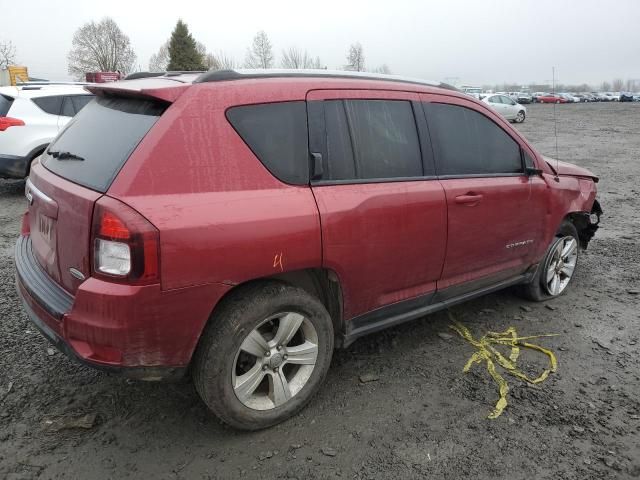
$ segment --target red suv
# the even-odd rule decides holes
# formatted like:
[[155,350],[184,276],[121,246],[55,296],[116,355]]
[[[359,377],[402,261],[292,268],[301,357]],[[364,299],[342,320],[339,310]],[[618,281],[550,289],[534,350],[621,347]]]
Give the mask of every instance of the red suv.
[[573,275],[580,246],[584,249],[596,230],[601,210],[595,198],[597,177],[583,168],[542,158],[522,136],[488,106],[449,87],[398,78],[327,72],[218,71],[201,74],[169,74],[90,87],[97,97],[82,110],[33,165],[26,189],[29,207],[16,248],[17,283],[27,313],[43,334],[64,352],[86,364],[150,381],[192,373],[201,398],[223,421],[242,429],[258,429],[278,423],[300,410],[319,389],[328,370],[334,347],[349,345],[355,338],[515,284],[532,299],[545,300],[564,293]]

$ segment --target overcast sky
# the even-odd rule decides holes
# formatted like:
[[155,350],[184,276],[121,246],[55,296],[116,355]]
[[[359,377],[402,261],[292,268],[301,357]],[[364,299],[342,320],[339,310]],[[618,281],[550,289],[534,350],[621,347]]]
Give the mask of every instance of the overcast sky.
[[536,0],[504,1],[472,0],[436,1],[424,0],[376,1],[326,0],[313,2],[266,0],[206,1],[120,0],[93,1],[81,0],[0,0],[0,40],[11,40],[16,47],[19,62],[27,66],[32,76],[54,79],[68,79],[66,58],[75,30],[86,22],[111,16],[130,39],[141,69],[147,70],[149,58],[169,36],[179,16],[187,23],[194,37],[212,51],[222,50],[242,63],[247,47],[258,30],[265,30],[270,38],[278,62],[283,48],[299,46],[331,68],[341,68],[350,44],[359,41],[364,47],[366,65],[369,69],[386,63],[395,74],[474,85],[512,82],[525,84],[550,81],[552,65],[556,67],[556,80],[561,83],[590,83],[598,86],[603,80],[640,78],[640,0],[599,1],[595,0]]

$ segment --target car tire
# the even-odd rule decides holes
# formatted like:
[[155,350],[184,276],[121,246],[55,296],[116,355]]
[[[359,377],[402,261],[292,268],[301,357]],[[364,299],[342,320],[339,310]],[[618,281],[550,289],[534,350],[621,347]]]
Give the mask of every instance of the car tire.
[[518,123],[522,123],[525,121],[526,115],[523,109],[520,111],[519,111],[515,118],[515,122]]
[[[565,293],[575,274],[579,257],[580,243],[577,230],[571,222],[565,221],[558,230],[545,255],[539,264],[536,272],[530,283],[522,285],[517,289],[517,293],[529,300],[540,302],[555,298]],[[565,257],[562,256],[563,249],[572,245],[575,250]],[[557,275],[561,288],[554,290],[551,284]],[[567,266],[571,269],[569,276],[562,276]],[[562,262],[558,265],[559,254]],[[553,270],[554,278],[550,277]]]
[[[230,426],[243,430],[258,430],[272,426],[288,419],[300,411],[320,388],[327,374],[333,353],[334,341],[333,325],[329,314],[320,300],[300,288],[277,281],[263,281],[241,287],[229,294],[214,311],[201,338],[194,358],[193,371],[194,384],[202,400],[217,417]],[[261,356],[256,352],[267,351]],[[313,354],[314,341],[316,346]]]
[[544,102],[545,104],[544,100],[539,100],[539,103],[543,104]]
[[559,104],[562,103],[558,100],[557,99],[555,103],[557,104]]

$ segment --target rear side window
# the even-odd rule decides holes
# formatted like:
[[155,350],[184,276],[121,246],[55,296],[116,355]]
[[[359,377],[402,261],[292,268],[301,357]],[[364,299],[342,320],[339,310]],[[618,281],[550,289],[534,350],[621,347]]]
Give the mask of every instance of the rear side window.
[[394,100],[336,100],[338,101],[324,101],[328,172],[322,176],[325,180],[367,180],[414,177],[423,176],[423,170],[419,140],[412,107],[410,101]]
[[72,102],[71,97],[65,97],[63,101],[61,115],[64,116],[69,117],[73,117],[76,113]]
[[92,95],[75,95],[70,97],[72,101],[74,107],[75,113],[77,113],[89,103],[95,97]]
[[309,157],[307,144],[308,140],[306,105],[304,101],[294,101],[233,107],[226,111],[227,118],[239,135],[258,158],[272,174],[282,181],[291,184],[307,184],[309,179]]
[[62,107],[62,104],[64,97],[55,95],[57,96],[47,96],[35,98],[31,99],[40,109],[47,113],[55,115],[60,115]]
[[436,167],[438,175],[485,175],[522,173],[523,169],[519,144],[489,118],[476,111],[456,105],[432,103],[424,106],[428,113],[429,126],[436,152]]
[[10,108],[12,104],[14,99],[10,96],[0,95],[0,117],[3,117],[7,115]]
[[152,127],[166,108],[166,104],[141,99],[105,97],[95,97],[96,101],[90,103],[78,113],[46,151],[43,162],[44,166],[54,173],[73,182],[101,192],[106,192],[117,174],[139,143]]

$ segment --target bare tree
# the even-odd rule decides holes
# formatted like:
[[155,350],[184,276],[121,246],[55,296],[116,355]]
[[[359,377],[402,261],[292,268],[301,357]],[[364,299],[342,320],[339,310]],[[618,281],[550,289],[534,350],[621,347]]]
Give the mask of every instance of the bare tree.
[[606,81],[601,84],[601,90],[606,92],[611,90],[611,85],[607,82]]
[[6,42],[0,42],[0,69],[5,69],[16,62],[16,48],[10,40]]
[[169,41],[166,41],[160,48],[157,53],[151,56],[149,62],[149,71],[154,72],[161,72],[166,71],[169,61]]
[[323,67],[319,56],[316,56],[314,60],[313,61],[312,68],[315,69],[326,69],[326,67]]
[[365,60],[362,46],[358,41],[350,46],[349,51],[347,57],[347,65],[345,65],[345,70],[358,71],[365,71]]
[[206,47],[202,42],[196,41],[196,48],[198,52],[201,56],[203,65],[209,70],[219,70],[220,68],[219,63],[215,55],[207,51]]
[[382,64],[382,65],[376,68],[371,72],[375,73],[389,75],[393,74],[387,64]]
[[245,60],[245,66],[248,68],[261,68],[265,69],[272,68],[274,64],[274,58],[272,46],[265,32],[263,31],[259,31],[254,38],[252,46],[247,52]]
[[129,37],[123,33],[113,19],[106,17],[97,23],[93,21],[82,26],[75,32],[72,43],[72,48],[68,55],[68,73],[82,77],[86,72],[97,71],[119,71],[126,73],[131,72],[136,60],[136,56],[131,46]]
[[291,47],[282,53],[282,61],[281,63],[283,68],[298,69],[308,69],[319,68],[319,56],[315,60],[311,58],[306,50],[302,51],[296,47]]
[[612,87],[614,91],[619,92],[623,89],[624,85],[624,81],[622,79],[618,78],[613,80]]
[[234,58],[225,53],[224,51],[220,50],[214,55],[217,62],[218,68],[222,70],[228,70],[237,68],[237,63]]

